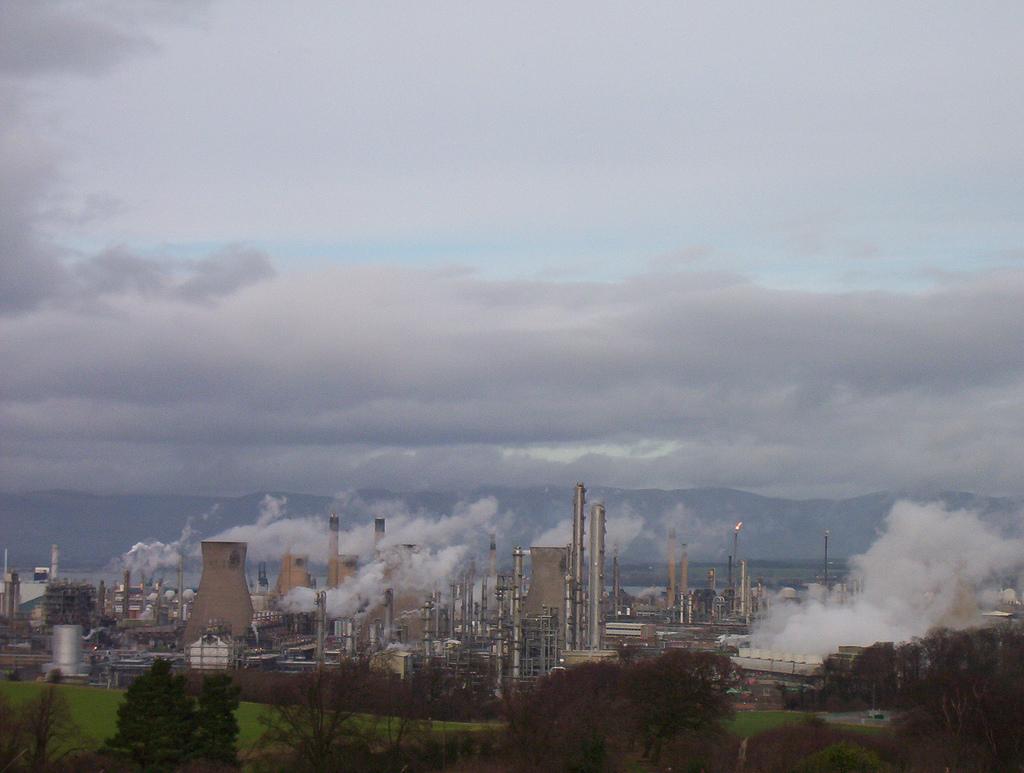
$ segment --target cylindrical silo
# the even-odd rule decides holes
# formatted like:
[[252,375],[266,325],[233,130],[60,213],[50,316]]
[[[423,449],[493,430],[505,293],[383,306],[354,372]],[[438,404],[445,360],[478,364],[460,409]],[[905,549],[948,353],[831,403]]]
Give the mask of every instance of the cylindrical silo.
[[53,627],[52,644],[53,663],[48,664],[48,670],[59,669],[62,675],[76,675],[82,673],[83,669],[82,656],[82,627],[78,625],[56,625]]

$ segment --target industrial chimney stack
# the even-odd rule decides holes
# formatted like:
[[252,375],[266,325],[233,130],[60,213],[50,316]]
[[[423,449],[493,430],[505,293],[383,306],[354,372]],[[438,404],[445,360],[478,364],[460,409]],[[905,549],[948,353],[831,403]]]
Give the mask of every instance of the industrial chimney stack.
[[341,578],[339,551],[339,530],[340,526],[339,519],[336,513],[332,512],[329,519],[329,543],[327,568],[328,566],[327,588],[336,588],[340,582]]
[[572,626],[569,649],[582,649],[584,632],[583,618],[584,614],[584,578],[585,556],[584,546],[585,528],[585,510],[586,490],[582,482],[576,482],[573,506],[573,524],[570,565],[572,580],[572,607],[571,618]]
[[602,600],[604,588],[604,563],[605,507],[600,504],[596,504],[591,507],[590,546],[589,611],[589,646],[591,650],[599,650],[603,648]]
[[671,609],[675,606],[677,601],[676,568],[676,550],[677,534],[674,527],[669,531],[668,540],[668,581],[666,599],[666,608]]

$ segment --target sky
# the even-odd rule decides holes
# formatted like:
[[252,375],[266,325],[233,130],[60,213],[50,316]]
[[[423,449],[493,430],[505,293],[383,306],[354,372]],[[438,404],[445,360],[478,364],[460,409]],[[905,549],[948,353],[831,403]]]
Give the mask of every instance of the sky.
[[1024,455],[1024,145],[1021,141],[1024,7],[1017,3],[598,3],[437,4],[46,2],[11,1],[0,6],[0,487],[3,491],[68,488],[115,492],[241,493],[268,489],[332,493],[364,485],[398,490],[533,484],[676,488],[722,485],[787,496],[845,496],[883,489],[965,489],[1020,494]]

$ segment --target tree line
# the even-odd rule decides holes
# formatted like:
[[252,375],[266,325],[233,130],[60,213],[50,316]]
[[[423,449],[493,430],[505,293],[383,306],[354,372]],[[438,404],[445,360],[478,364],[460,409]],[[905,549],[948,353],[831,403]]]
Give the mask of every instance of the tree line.
[[[990,773],[1024,769],[1024,633],[1014,626],[963,631],[938,630],[910,643],[870,647],[851,663],[829,662],[817,702],[836,711],[875,708],[896,711],[899,718],[892,731],[869,735],[811,720],[740,739],[726,732],[723,722],[732,712],[729,693],[739,678],[727,656],[673,649],[660,655],[586,664],[554,672],[495,698],[480,674],[425,667],[407,679],[373,670],[365,660],[299,675],[253,672],[189,677],[174,675],[168,662],[159,661],[130,687],[118,711],[117,732],[97,751],[84,750],[60,690],[50,687],[16,708],[0,699],[0,771],[88,770],[225,771],[239,766],[236,710],[240,697],[264,703],[261,741],[244,756],[246,769],[272,771],[456,771],[480,773],[602,773],[622,770],[769,773],[853,771]],[[484,720],[474,727],[443,724],[450,720]]]

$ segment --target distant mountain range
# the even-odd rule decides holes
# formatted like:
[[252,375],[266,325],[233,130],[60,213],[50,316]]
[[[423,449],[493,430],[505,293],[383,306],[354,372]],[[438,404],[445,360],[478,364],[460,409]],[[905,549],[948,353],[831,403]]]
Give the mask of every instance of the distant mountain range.
[[[174,495],[101,495],[63,490],[0,494],[0,546],[10,549],[11,564],[22,569],[48,562],[50,543],[59,543],[64,567],[86,569],[102,567],[141,540],[176,540],[190,517],[199,538],[212,536],[231,526],[254,523],[266,494],[287,498],[287,515],[324,515],[337,508],[344,523],[369,522],[373,512],[400,505],[411,512],[439,515],[450,513],[458,504],[492,496],[497,503],[504,555],[513,543],[529,546],[547,531],[548,545],[560,542],[550,530],[571,515],[572,488],[568,487],[482,487],[474,490],[401,493],[382,490],[351,491],[343,505],[330,497],[287,492],[260,492],[238,497]],[[814,558],[821,554],[823,530],[831,530],[831,550],[836,557],[853,555],[869,548],[893,503],[900,499],[941,502],[947,507],[972,509],[1006,533],[1018,533],[1024,497],[989,497],[960,491],[930,494],[876,493],[848,499],[788,499],[762,496],[734,489],[630,490],[594,486],[588,493],[588,502],[602,500],[607,506],[611,552],[614,539],[620,542],[624,560],[663,562],[668,529],[674,528],[694,559],[719,559],[731,550],[733,524],[742,520],[741,552],[748,557],[777,560]]]

